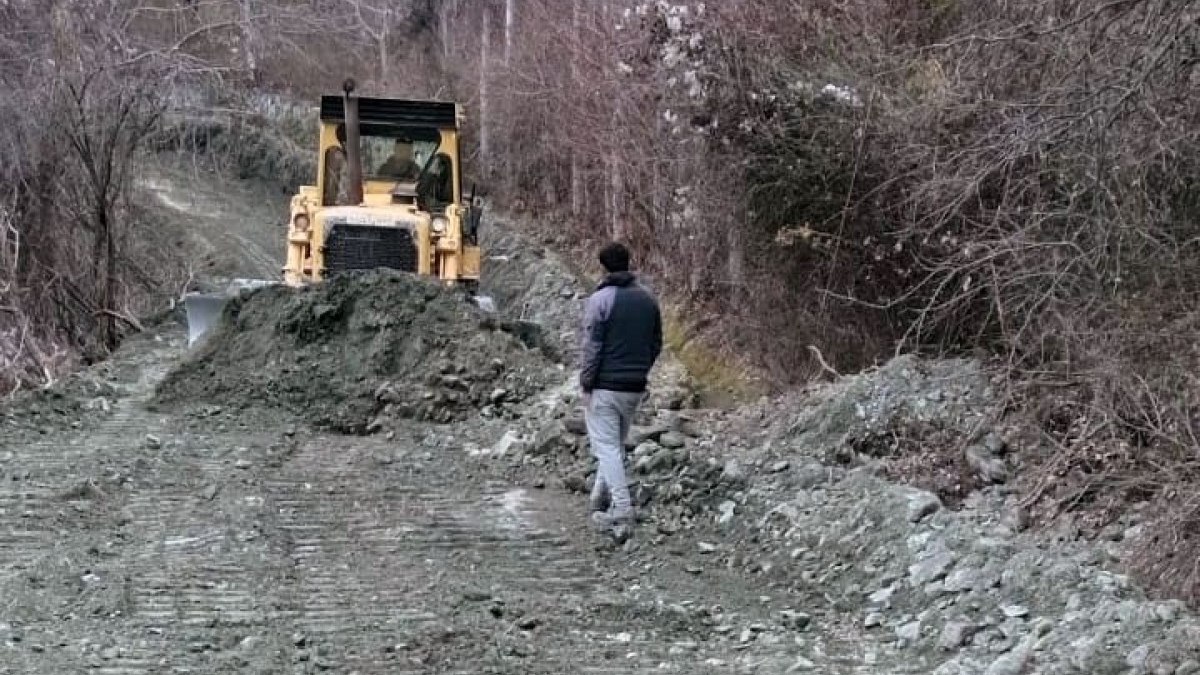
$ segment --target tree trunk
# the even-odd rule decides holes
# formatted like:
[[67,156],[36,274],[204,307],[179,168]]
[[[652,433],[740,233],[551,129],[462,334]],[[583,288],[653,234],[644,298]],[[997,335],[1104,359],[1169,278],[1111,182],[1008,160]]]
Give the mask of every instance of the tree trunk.
[[441,15],[439,18],[439,28],[443,66],[447,71],[450,67],[451,56],[454,52],[453,47],[453,34],[450,28],[452,21],[452,17],[458,12],[458,0],[450,0],[443,3],[441,7]]
[[258,84],[260,76],[260,64],[258,56],[259,48],[257,30],[253,23],[254,11],[253,4],[255,0],[241,0],[239,4],[240,16],[241,45],[244,63],[253,83]]
[[[578,61],[581,48],[580,39],[580,0],[573,0],[572,7],[572,31],[573,41],[570,60],[570,79],[569,87],[574,90],[580,88]],[[583,211],[583,184],[578,150],[573,148],[570,152],[570,179],[571,209],[572,215],[578,217]]]
[[388,47],[390,32],[389,25],[391,20],[390,11],[385,14],[384,24],[381,28],[380,38],[378,42],[379,75],[381,91],[385,93],[389,91],[391,85],[390,76],[390,57]]
[[117,251],[114,233],[111,228],[112,221],[110,213],[106,216],[105,237],[105,268],[103,284],[103,295],[100,309],[103,313],[101,317],[101,332],[103,343],[106,349],[110,351],[116,348],[118,341],[116,326],[115,309],[118,282],[117,263]]
[[577,151],[572,149],[570,159],[570,181],[571,203],[571,211],[572,215],[578,217],[583,211],[583,191],[582,178],[580,174],[580,165]]
[[622,177],[618,153],[614,150],[611,155],[609,168],[610,178],[610,213],[611,217],[610,226],[610,237],[614,240],[620,240],[624,235],[621,194],[622,188]]
[[506,0],[505,7],[505,30],[504,63],[506,67],[510,65],[514,23],[515,19],[515,0]]
[[480,141],[480,163],[485,176],[490,176],[491,162],[491,153],[489,133],[489,118],[488,83],[490,72],[489,54],[490,28],[490,13],[485,9],[483,14],[482,21],[480,46],[479,91],[480,111],[479,115]]

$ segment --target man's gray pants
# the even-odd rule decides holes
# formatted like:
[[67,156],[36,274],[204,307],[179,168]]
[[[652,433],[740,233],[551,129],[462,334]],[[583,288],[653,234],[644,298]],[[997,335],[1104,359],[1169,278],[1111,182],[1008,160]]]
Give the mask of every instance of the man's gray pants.
[[592,393],[590,406],[586,412],[586,424],[592,452],[599,464],[593,495],[600,494],[607,489],[610,499],[610,514],[617,516],[629,515],[631,511],[631,502],[624,467],[624,445],[639,405],[644,397],[643,393],[622,392],[596,389]]

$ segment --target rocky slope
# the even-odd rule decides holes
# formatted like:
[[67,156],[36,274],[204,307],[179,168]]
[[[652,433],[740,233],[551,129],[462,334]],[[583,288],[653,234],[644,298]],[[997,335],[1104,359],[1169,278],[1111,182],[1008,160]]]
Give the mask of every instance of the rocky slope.
[[[853,635],[862,648],[858,672],[918,672],[993,675],[1028,673],[1150,673],[1166,675],[1200,672],[1200,622],[1180,602],[1150,600],[1124,573],[1123,562],[1136,547],[1144,514],[1133,508],[1099,540],[1086,540],[1070,528],[1033,529],[1010,478],[1026,452],[1027,435],[1002,421],[994,383],[975,360],[924,360],[903,355],[871,371],[736,410],[687,410],[687,378],[669,359],[657,373],[656,392],[630,442],[629,466],[643,521],[638,541],[614,556],[630,567],[651,570],[667,564],[701,576],[716,568],[759,583],[764,595],[788,599],[769,627],[740,623],[734,617],[711,617],[716,639],[735,651],[771,632],[811,631],[831,635]],[[572,382],[567,380],[522,410],[514,420],[496,421],[447,442],[531,485],[561,489],[582,499],[594,476]]]

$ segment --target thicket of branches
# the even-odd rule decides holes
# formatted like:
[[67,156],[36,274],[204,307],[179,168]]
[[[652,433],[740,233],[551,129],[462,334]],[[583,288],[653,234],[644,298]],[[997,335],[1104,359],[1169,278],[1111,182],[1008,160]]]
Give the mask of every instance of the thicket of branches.
[[[219,158],[245,176],[276,178],[290,189],[311,179],[311,147],[294,147],[295,130],[279,124],[278,110],[292,111],[290,100],[274,106],[263,95],[274,90],[292,97],[329,89],[351,71],[376,89],[432,84],[438,79],[424,75],[436,59],[423,57],[437,41],[427,26],[437,3],[354,0],[17,0],[0,4],[0,113],[6,121],[0,134],[0,395],[50,382],[79,363],[104,358],[145,312],[163,308],[189,278],[186,253],[169,244],[169,231],[137,208],[135,179],[148,151],[171,149]],[[405,67],[416,60],[425,64],[419,79]]]
[[1011,3],[744,0],[728,3],[645,2],[571,3],[522,1],[518,25],[536,26],[542,37],[518,42],[507,60],[486,63],[493,98],[485,104],[493,152],[482,159],[503,194],[547,215],[548,226],[566,228],[577,243],[615,236],[633,243],[655,281],[704,322],[704,332],[786,384],[807,380],[818,370],[809,345],[817,346],[839,370],[855,369],[900,350],[991,354],[1010,373],[1016,402],[1037,418],[1054,453],[1033,459],[1031,501],[1048,514],[1085,507],[1098,516],[1112,515],[1131,500],[1156,499],[1166,509],[1141,563],[1159,587],[1200,600],[1200,503],[1193,497],[1200,472],[1195,291],[1200,262],[1200,4],[1194,0],[1027,0]]
[[[999,4],[948,0],[734,0],[708,3],[656,0],[102,0],[94,4],[47,1],[0,5],[0,106],[17,123],[0,131],[5,156],[0,224],[9,231],[0,260],[0,325],[5,357],[36,369],[85,344],[109,345],[137,295],[129,234],[138,230],[122,198],[132,157],[163,111],[179,104],[138,83],[206,81],[219,91],[270,92],[309,100],[353,74],[367,92],[457,99],[468,106],[471,169],[507,207],[539,214],[549,234],[582,251],[611,236],[630,242],[654,283],[695,322],[695,331],[787,386],[820,373],[810,345],[843,373],[902,351],[988,353],[1010,373],[1015,400],[1028,407],[1056,452],[1043,457],[1031,497],[1050,511],[1088,506],[1099,513],[1132,499],[1156,499],[1168,507],[1142,567],[1164,587],[1200,595],[1200,507],[1194,487],[1200,479],[1195,289],[1200,261],[1200,0],[1018,0]],[[80,39],[55,41],[64,29],[44,16],[74,17]],[[229,130],[220,126],[183,143],[194,150]],[[306,167],[282,160],[265,168],[296,178]],[[74,60],[51,53],[53,49],[77,49]]]

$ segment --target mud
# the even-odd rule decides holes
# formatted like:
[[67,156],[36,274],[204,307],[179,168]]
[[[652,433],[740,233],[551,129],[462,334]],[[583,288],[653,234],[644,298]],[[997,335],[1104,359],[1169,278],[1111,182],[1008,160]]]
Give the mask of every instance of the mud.
[[282,409],[319,427],[354,433],[382,429],[389,419],[401,418],[444,423],[464,419],[486,408],[494,413],[520,403],[544,387],[555,372],[541,354],[467,301],[464,295],[411,275],[383,270],[338,276],[326,283],[301,290],[279,285],[250,292],[229,303],[221,320],[192,356],[171,372],[157,390],[159,404],[216,404],[228,409]]

